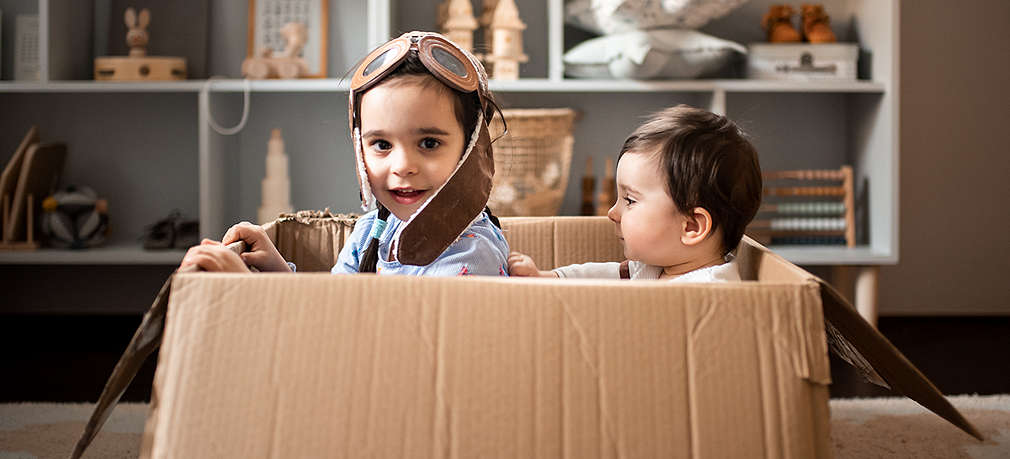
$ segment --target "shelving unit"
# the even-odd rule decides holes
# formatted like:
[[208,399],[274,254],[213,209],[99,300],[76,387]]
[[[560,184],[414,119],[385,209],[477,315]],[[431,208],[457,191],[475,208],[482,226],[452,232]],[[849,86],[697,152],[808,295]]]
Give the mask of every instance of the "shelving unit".
[[[141,228],[177,207],[201,220],[201,235],[218,238],[231,223],[255,218],[267,138],[272,127],[282,127],[291,161],[293,204],[298,208],[325,208],[346,212],[357,210],[357,185],[347,131],[345,72],[373,46],[405,30],[434,28],[436,0],[331,0],[329,79],[250,82],[250,115],[246,128],[236,136],[221,136],[208,127],[207,116],[229,126],[240,119],[246,82],[237,78],[245,52],[246,2],[212,2],[208,9],[210,28],[206,54],[208,74],[226,76],[220,79],[149,83],[112,83],[65,79],[88,74],[77,58],[53,62],[71,54],[63,43],[81,29],[63,30],[67,15],[94,7],[97,1],[37,0],[46,59],[42,82],[0,81],[0,103],[22,117],[5,117],[0,129],[0,145],[11,145],[33,123],[41,123],[43,139],[68,141],[71,150],[66,178],[96,187],[110,202],[115,233],[111,248],[84,252],[0,253],[0,264],[176,264],[181,254],[144,252],[135,240]],[[561,57],[572,35],[563,20],[564,0],[518,0],[519,11],[528,25],[524,38],[531,62],[522,67],[520,81],[491,81],[491,87],[504,107],[573,107],[582,114],[575,131],[575,164],[592,155],[598,164],[616,152],[624,138],[648,113],[679,103],[687,103],[729,115],[753,137],[765,169],[832,168],[851,163],[856,171],[859,234],[857,247],[776,247],[776,251],[797,264],[871,266],[898,262],[898,1],[831,0],[824,2],[841,41],[858,41],[863,49],[863,79],[852,82],[798,82],[731,79],[669,81],[580,80],[564,78]],[[762,40],[759,22],[772,0],[753,0],[701,31],[745,44]],[[561,214],[575,214],[578,209],[580,168],[573,168]],[[81,105],[92,105],[93,113],[82,118],[50,117],[36,106],[41,99],[50,110],[82,114]],[[150,104],[149,117],[136,104]],[[11,0],[0,0],[6,15]],[[144,168],[148,161],[161,166]],[[149,160],[135,158],[142,152]]]

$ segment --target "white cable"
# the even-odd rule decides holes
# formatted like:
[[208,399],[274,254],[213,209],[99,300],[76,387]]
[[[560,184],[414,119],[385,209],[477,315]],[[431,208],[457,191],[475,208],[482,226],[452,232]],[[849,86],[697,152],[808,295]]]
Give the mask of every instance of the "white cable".
[[207,106],[205,116],[211,128],[221,135],[234,135],[241,131],[245,126],[248,119],[250,100],[251,84],[249,79],[243,79],[244,87],[244,101],[241,119],[236,126],[229,128],[223,128],[215,121],[211,113],[209,92],[211,87],[211,84],[214,79],[222,78],[213,76],[207,79],[201,91],[207,100]]

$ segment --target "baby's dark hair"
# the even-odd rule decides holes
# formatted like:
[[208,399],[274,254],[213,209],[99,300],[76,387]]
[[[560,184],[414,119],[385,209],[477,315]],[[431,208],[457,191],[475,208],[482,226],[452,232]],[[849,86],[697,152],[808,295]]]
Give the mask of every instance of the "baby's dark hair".
[[757,152],[740,128],[726,117],[685,105],[680,105],[657,112],[631,134],[624,143],[620,153],[658,154],[660,170],[667,184],[667,191],[679,211],[685,213],[697,207],[705,208],[713,217],[713,231],[721,227],[723,256],[736,249],[746,228],[758,211],[762,197],[762,179]]
[[[409,78],[414,78],[423,85],[431,85],[452,95],[455,115],[462,126],[464,135],[464,149],[469,145],[470,138],[477,126],[478,115],[482,109],[479,96],[476,92],[464,93],[448,87],[435,77],[423,64],[416,50],[411,50],[402,62],[376,86],[391,84],[402,84]],[[378,235],[374,235],[370,241],[359,262],[359,272],[375,272],[378,259]],[[381,204],[377,202],[378,212],[376,221],[373,225],[381,222],[382,227],[391,212]],[[501,227],[499,221],[491,212],[489,208],[484,209],[495,226]],[[497,108],[489,92],[486,96],[488,103]]]

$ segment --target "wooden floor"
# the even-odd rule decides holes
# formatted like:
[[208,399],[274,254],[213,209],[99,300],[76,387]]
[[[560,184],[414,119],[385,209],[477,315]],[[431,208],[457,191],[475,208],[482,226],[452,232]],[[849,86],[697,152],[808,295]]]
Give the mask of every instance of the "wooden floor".
[[[95,402],[107,378],[140,321],[140,315],[44,315],[0,314],[0,367],[4,376],[0,380],[0,402],[26,401]],[[880,320],[880,330],[946,394],[989,394],[1010,393],[1010,317],[937,318],[885,317]],[[845,363],[833,357],[831,395],[835,398],[891,395],[889,391],[862,381]],[[147,362],[124,397],[124,401],[145,401],[149,399],[155,364],[154,357]]]

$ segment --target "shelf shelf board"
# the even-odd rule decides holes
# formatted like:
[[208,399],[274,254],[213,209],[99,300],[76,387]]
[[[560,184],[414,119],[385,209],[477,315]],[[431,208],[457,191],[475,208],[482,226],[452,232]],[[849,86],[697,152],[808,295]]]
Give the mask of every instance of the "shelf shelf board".
[[82,81],[53,81],[44,83],[32,82],[0,82],[0,92],[17,93],[139,93],[164,92],[197,92],[202,88],[204,81],[200,80],[153,82],[113,82],[80,80]]
[[[556,80],[537,78],[528,78],[511,81],[490,80],[490,90],[500,92],[557,92],[561,93],[596,92],[628,93],[637,92],[710,92],[717,91],[751,93],[774,93],[778,92],[807,93],[884,93],[886,89],[883,83],[868,81],[794,81],[733,79],[711,80],[673,80],[661,81],[568,79]],[[186,80],[188,81],[138,82],[56,81],[44,83],[0,82],[0,93],[68,93],[155,92],[200,92],[208,80]],[[272,80],[254,80],[249,82],[251,92],[277,93],[296,92],[347,92],[350,83],[345,79],[330,78],[324,79]],[[210,90],[214,92],[243,92],[246,86],[243,79],[215,79],[210,82]]]
[[830,246],[777,245],[779,246],[768,246],[771,250],[794,264],[814,266],[821,265],[882,265],[897,264],[897,256],[866,246],[859,246],[852,248],[841,246],[834,247]]
[[832,82],[803,82],[772,80],[727,79],[719,80],[620,80],[566,79],[558,81],[546,79],[521,79],[513,81],[491,81],[490,86],[493,91],[511,92],[712,92],[718,90],[729,92],[798,92],[879,93],[885,92],[885,85],[870,81]]
[[78,250],[44,248],[36,250],[14,251],[0,251],[0,264],[15,264],[104,265],[172,265],[180,263],[185,253],[185,250],[144,250],[140,245],[130,244],[122,244]]

